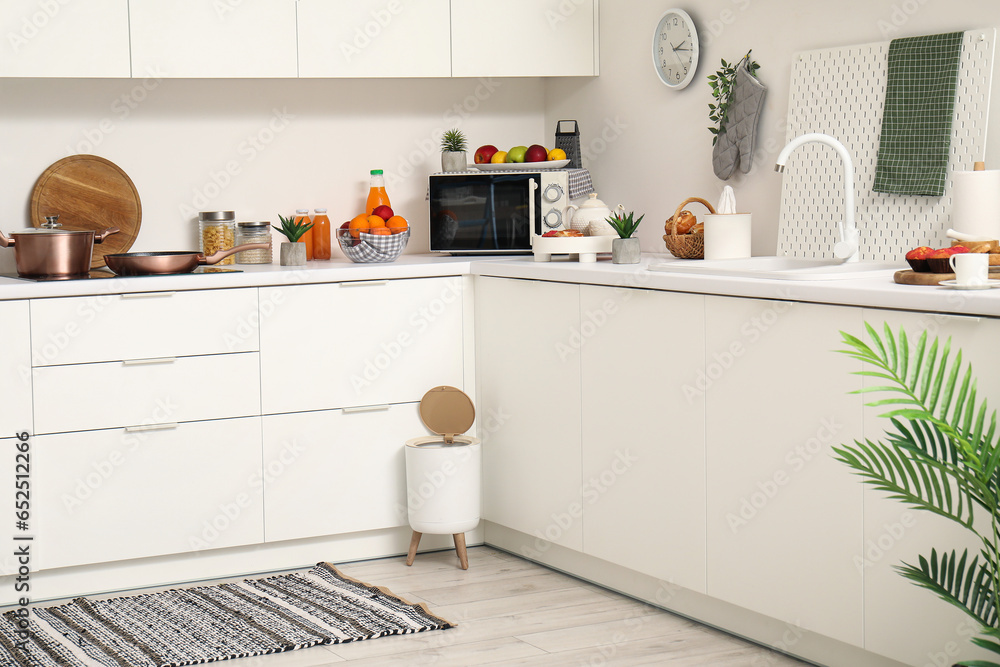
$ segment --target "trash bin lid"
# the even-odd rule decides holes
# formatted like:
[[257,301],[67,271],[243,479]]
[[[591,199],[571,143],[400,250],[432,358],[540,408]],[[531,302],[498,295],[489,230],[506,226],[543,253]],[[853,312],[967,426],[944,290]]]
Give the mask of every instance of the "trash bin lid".
[[420,401],[419,412],[422,421],[427,428],[433,432],[444,437],[445,443],[452,443],[456,435],[463,434],[471,427],[475,419],[475,408],[469,396],[459,389],[449,386],[439,386],[428,391]]

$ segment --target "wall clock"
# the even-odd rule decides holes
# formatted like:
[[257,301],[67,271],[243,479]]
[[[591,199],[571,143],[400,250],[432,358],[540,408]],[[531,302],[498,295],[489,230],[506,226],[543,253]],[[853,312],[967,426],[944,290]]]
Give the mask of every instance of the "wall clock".
[[664,84],[673,89],[681,89],[687,86],[694,77],[699,57],[699,44],[697,32],[694,22],[686,12],[680,9],[670,9],[663,14],[656,27],[652,42],[652,55],[654,67],[659,78]]

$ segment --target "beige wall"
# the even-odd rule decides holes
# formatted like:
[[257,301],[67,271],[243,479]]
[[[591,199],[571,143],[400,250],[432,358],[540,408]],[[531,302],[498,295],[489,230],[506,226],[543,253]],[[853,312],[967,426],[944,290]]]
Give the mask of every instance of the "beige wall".
[[[787,109],[792,56],[796,51],[884,41],[897,37],[998,26],[1000,22],[1000,4],[992,0],[812,0],[701,0],[677,4],[610,0],[601,0],[601,77],[587,80],[558,79],[548,83],[545,126],[552,129],[559,118],[579,119],[584,146],[595,156],[588,162],[600,197],[611,207],[622,204],[647,216],[640,230],[644,251],[664,252],[662,223],[686,196],[700,196],[715,203],[725,183],[713,176],[707,104],[713,101],[706,77],[719,67],[720,59],[735,61],[752,48],[754,57],[762,66],[758,76],[769,88],[760,125],[758,155],[752,173],[731,178],[741,209],[754,213],[753,255],[775,254],[781,180],[773,170],[774,159],[785,142],[784,119]],[[702,40],[702,53],[696,80],[681,91],[668,90],[655,76],[650,56],[652,32],[663,11],[672,6],[683,6],[697,23]],[[994,166],[1000,164],[1000,105],[993,104],[987,159]]]
[[[305,80],[176,80],[141,79],[0,79],[0,231],[25,227],[31,190],[38,176],[54,161],[75,153],[93,153],[114,161],[132,177],[142,200],[144,221],[133,251],[197,249],[196,211],[236,209],[238,220],[272,220],[299,207],[328,207],[331,220],[339,224],[362,211],[371,168],[382,168],[387,172],[389,193],[396,211],[410,220],[416,230],[407,252],[427,251],[426,175],[440,169],[438,140],[442,131],[458,125],[468,134],[472,149],[487,142],[502,146],[549,142],[543,122],[544,81],[517,79]],[[0,272],[14,272],[13,251],[0,251]]]

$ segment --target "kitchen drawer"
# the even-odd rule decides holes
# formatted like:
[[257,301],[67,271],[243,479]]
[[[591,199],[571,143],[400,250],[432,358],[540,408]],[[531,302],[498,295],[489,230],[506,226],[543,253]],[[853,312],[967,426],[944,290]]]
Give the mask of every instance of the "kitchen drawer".
[[[262,412],[268,414],[419,401],[427,390],[440,385],[463,386],[463,278],[447,277],[262,288],[260,294]],[[276,315],[267,317],[269,305],[275,304]]]
[[42,367],[33,369],[35,433],[50,433],[259,415],[259,353],[245,353]]
[[29,307],[28,301],[1,301],[0,306],[0,436],[12,436],[15,432],[30,431],[32,416],[31,393]]
[[35,557],[32,563],[38,570],[262,543],[263,539],[260,417],[183,424],[169,429],[132,431],[121,429],[38,436],[32,444]]
[[408,439],[431,434],[420,421],[416,403],[268,416],[263,418],[265,486],[265,537],[268,542],[388,528],[407,525],[404,443]]
[[258,350],[259,340],[257,328],[257,289],[245,289],[138,293],[31,300],[32,365],[37,367],[64,364],[253,351]]

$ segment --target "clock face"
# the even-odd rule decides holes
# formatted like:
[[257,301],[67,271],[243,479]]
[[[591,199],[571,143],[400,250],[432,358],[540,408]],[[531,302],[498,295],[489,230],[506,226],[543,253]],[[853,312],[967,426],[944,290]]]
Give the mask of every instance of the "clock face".
[[683,88],[693,79],[698,62],[699,46],[697,32],[693,22],[688,14],[682,10],[674,9],[666,12],[659,21],[652,42],[654,66],[659,77],[664,84],[675,89]]

